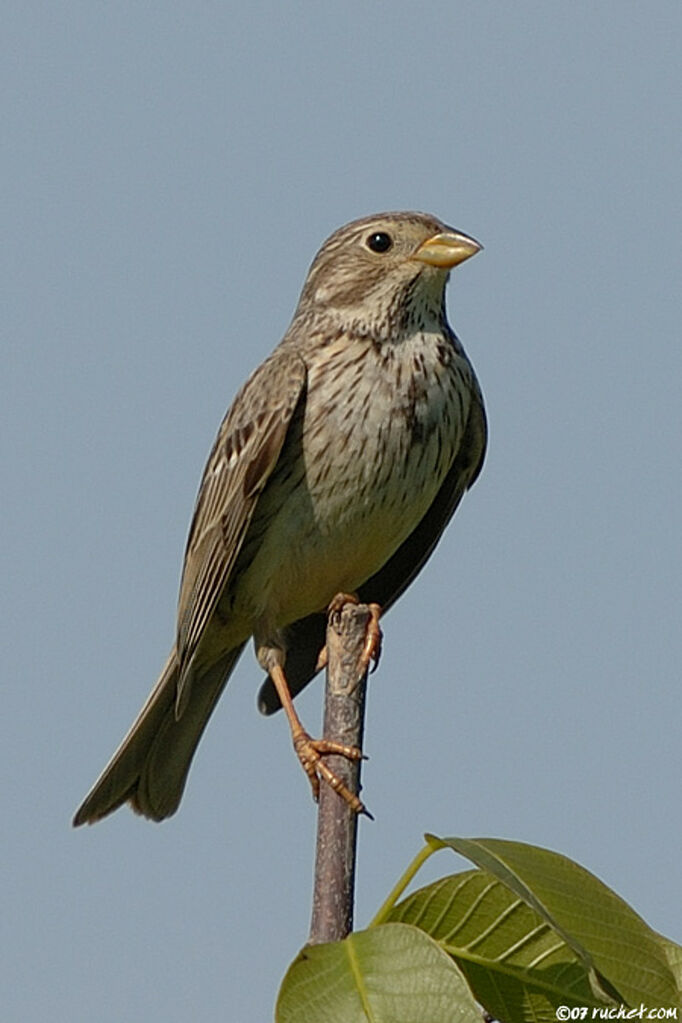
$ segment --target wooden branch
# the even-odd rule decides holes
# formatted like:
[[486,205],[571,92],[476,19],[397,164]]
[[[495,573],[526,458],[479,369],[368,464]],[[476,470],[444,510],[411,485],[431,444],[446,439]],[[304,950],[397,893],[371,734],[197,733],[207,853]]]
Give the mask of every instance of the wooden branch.
[[[358,816],[332,788],[323,782],[320,791],[312,918],[309,944],[315,944],[343,939],[352,929]],[[330,612],[326,636],[328,663],[326,680],[323,737],[328,740],[362,748],[367,670],[359,678],[360,664],[370,612],[366,606],[347,603],[338,611]],[[338,755],[329,755],[324,758],[329,766],[353,793],[359,794],[361,761],[354,761]]]

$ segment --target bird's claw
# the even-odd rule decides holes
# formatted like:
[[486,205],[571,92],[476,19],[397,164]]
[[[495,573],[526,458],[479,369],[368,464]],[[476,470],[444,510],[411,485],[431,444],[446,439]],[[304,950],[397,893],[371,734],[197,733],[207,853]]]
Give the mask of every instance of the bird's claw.
[[[371,603],[367,605],[370,614],[370,618],[366,627],[365,640],[359,664],[361,670],[360,674],[363,675],[372,661],[371,673],[376,670],[380,662],[383,635],[379,623],[382,610],[380,605],[376,603]],[[327,614],[339,613],[345,604],[349,603],[357,605],[361,602],[356,594],[338,593],[328,605]],[[328,662],[328,653],[326,644],[319,653],[315,668],[316,672],[326,667]]]
[[338,793],[354,812],[371,816],[362,802],[326,764],[322,758],[326,754],[336,754],[355,761],[366,759],[359,748],[323,739],[313,739],[303,730],[294,737],[294,749],[310,781],[315,801],[319,801],[320,780],[326,782],[334,791]]
[[364,645],[360,662],[364,674],[371,662],[373,662],[371,670],[373,673],[377,668],[381,657],[382,641],[382,633],[379,623],[381,612],[381,606],[375,603],[371,603],[367,606],[370,612],[370,618],[367,625]]

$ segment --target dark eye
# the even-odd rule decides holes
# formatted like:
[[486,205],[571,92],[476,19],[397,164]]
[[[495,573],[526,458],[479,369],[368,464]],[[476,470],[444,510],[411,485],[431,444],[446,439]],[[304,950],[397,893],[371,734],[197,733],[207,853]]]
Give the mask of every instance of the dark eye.
[[391,236],[385,232],[375,232],[368,237],[366,241],[367,247],[372,251],[376,253],[383,253],[389,250],[393,244]]

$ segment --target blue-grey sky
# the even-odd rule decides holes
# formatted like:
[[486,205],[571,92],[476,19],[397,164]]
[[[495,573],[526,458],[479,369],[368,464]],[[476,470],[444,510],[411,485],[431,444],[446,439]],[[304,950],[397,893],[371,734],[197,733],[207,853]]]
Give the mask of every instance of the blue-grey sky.
[[[332,229],[355,217],[384,209],[425,209],[484,242],[485,251],[452,274],[449,314],[479,374],[489,410],[491,438],[487,464],[424,574],[386,619],[384,657],[369,692],[364,793],[377,821],[360,823],[357,924],[363,926],[421,842],[422,833],[499,836],[541,844],[575,857],[618,891],[656,928],[682,941],[680,847],[681,477],[680,121],[682,8],[678,2],[363,3],[24,2],[6,7],[2,32],[3,198],[2,546],[3,764],[2,1018],[13,1021],[126,1023],[270,1019],[280,978],[308,934],[315,818],[308,785],[292,754],[286,721],[259,717],[254,700],[262,676],[249,649],[231,681],[199,750],[179,814],[159,826],[122,811],[93,828],[72,831],[69,818],[144,700],[171,643],[181,558],[198,480],[220,419],[237,389],[285,331],[313,252]],[[322,685],[316,684],[299,702],[306,724],[319,731]],[[458,866],[441,852],[433,872]]]

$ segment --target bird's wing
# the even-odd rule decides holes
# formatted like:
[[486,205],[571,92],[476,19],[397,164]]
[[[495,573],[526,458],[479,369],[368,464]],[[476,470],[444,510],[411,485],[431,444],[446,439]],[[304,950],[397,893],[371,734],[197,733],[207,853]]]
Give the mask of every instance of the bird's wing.
[[179,597],[177,647],[182,682],[202,635],[228,580],[258,499],[277,461],[295,409],[305,390],[306,365],[298,356],[278,350],[252,374],[237,396],[222,424],[206,466],[199,490],[188,538]]
[[[471,408],[458,453],[437,495],[426,513],[414,530],[381,569],[357,589],[362,603],[376,602],[386,611],[391,607],[415,578],[429,558],[465,492],[474,483],[482,468],[487,440],[487,426],[482,396],[474,379]],[[287,629],[287,679],[292,696],[301,691],[316,674],[316,664],[319,652],[325,641],[326,617],[325,613],[316,613],[296,622]],[[280,708],[280,702],[271,680],[267,677],[259,691],[258,706],[262,713],[271,714]]]

